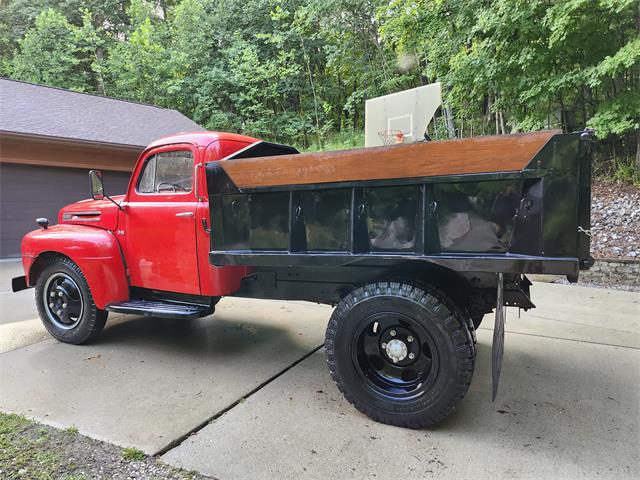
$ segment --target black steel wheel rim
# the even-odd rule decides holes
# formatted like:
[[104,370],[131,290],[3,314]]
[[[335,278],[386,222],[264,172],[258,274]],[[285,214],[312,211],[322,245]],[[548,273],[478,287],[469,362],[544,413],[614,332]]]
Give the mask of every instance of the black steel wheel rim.
[[43,291],[43,299],[45,312],[49,320],[57,327],[61,329],[68,330],[75,327],[79,324],[82,317],[84,307],[82,293],[76,281],[69,275],[63,272],[59,272],[51,275],[46,282]]
[[393,312],[381,312],[367,317],[354,336],[351,352],[354,365],[366,388],[375,395],[398,401],[415,400],[429,390],[436,380],[439,366],[437,350],[431,335],[422,324],[410,316]]

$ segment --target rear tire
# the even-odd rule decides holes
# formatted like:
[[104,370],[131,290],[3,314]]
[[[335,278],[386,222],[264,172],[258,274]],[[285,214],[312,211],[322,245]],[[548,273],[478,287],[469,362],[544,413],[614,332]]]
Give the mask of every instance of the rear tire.
[[338,304],[327,327],[325,344],[328,366],[332,377],[345,398],[364,414],[379,422],[409,428],[422,428],[436,424],[451,414],[469,388],[474,368],[475,355],[473,327],[468,324],[469,318],[444,294],[429,286],[419,287],[406,283],[392,282],[379,282],[355,289]]
[[484,317],[484,314],[475,314],[471,316],[471,320],[475,329],[478,329]]
[[35,289],[36,303],[40,318],[48,332],[59,341],[72,344],[83,344],[94,340],[104,328],[109,312],[97,308],[93,300],[89,286],[79,267],[72,261],[65,257],[54,257],[43,270],[38,279]]

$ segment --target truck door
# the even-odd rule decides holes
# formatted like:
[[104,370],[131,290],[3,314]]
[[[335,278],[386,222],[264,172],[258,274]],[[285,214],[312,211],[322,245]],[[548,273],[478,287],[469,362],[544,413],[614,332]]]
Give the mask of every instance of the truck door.
[[192,294],[200,294],[196,245],[195,217],[197,201],[194,189],[195,157],[196,151],[191,145],[173,145],[150,151],[137,169],[129,188],[128,202],[125,212],[125,232],[118,232],[125,235],[127,263],[131,285],[149,289]]

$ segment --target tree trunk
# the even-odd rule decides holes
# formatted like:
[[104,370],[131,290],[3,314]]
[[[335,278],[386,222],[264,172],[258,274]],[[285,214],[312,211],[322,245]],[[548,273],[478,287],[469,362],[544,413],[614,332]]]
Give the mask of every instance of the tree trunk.
[[636,173],[640,175],[640,128],[639,128],[637,129],[636,130]]
[[307,71],[314,102],[314,109],[316,124],[316,131],[319,147],[321,151],[323,147],[323,140],[320,131],[320,126],[318,108],[318,101],[312,72],[310,64],[310,58],[307,52],[305,45],[303,36],[300,33],[299,36]]
[[454,138],[456,137],[454,120],[453,119],[453,113],[449,106],[447,104],[443,104],[447,124],[448,136],[450,138]]
[[561,126],[563,133],[568,133],[568,111],[566,110],[562,94],[559,94],[560,112],[560,120]]
[[342,123],[343,119],[343,103],[344,105],[342,94],[343,89],[339,88],[342,83],[339,74],[337,79],[338,89],[338,95],[336,100],[336,104],[337,124],[338,132],[341,132],[343,127]]
[[168,12],[168,6],[166,0],[161,0],[160,2],[160,6],[162,13],[163,19],[166,20],[167,20]]
[[[97,90],[99,94],[105,96],[106,92],[103,75],[100,67],[97,72],[96,78],[97,86]],[[102,68],[102,63],[104,59],[104,51],[102,47],[97,47],[95,51],[96,63]]]

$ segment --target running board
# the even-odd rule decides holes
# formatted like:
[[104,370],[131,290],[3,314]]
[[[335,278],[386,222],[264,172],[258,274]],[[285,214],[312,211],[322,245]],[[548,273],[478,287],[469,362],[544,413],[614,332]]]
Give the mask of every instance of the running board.
[[123,302],[107,305],[106,310],[116,313],[140,315],[151,317],[165,318],[188,319],[199,318],[213,313],[213,307],[202,305],[154,300],[132,299]]

